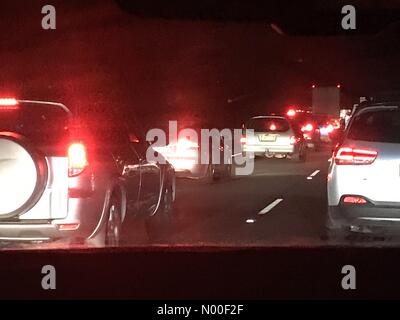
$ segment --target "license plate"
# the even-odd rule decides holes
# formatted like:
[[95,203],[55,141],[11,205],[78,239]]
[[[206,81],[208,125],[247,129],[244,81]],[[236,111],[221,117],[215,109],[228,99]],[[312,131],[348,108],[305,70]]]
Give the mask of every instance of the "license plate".
[[277,137],[276,135],[270,134],[265,134],[260,136],[260,141],[265,142],[275,142]]

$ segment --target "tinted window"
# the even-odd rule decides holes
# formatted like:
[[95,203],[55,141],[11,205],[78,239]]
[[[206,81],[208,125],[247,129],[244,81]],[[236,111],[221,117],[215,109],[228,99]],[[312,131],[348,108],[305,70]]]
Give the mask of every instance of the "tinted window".
[[7,107],[0,108],[0,131],[9,131],[21,134],[26,137],[31,141],[39,145],[57,143],[64,139],[66,137],[68,130],[69,118],[67,112],[58,106],[37,104],[20,104],[14,107]]
[[394,110],[388,110],[368,111],[356,116],[355,117],[349,131],[349,139],[377,142],[396,143],[400,143],[400,113],[398,109]]
[[246,126],[247,129],[252,129],[256,132],[285,132],[289,130],[289,124],[287,120],[286,119],[278,118],[256,118],[258,119],[253,119],[249,120]]

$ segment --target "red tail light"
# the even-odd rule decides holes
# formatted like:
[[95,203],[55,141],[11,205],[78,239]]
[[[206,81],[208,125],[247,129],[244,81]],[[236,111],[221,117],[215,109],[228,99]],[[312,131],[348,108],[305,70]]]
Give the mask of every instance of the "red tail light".
[[338,147],[334,154],[335,163],[339,165],[365,165],[372,164],[375,160],[377,158],[378,152],[375,150],[362,149],[347,147]]
[[368,203],[366,199],[362,197],[358,196],[345,196],[343,199],[343,203],[348,204],[366,204]]
[[78,223],[69,223],[67,224],[58,224],[57,226],[60,231],[70,231],[77,230],[79,228],[80,224]]
[[74,176],[78,175],[84,171],[88,164],[87,157],[86,149],[84,145],[81,143],[74,143],[69,146],[68,153],[69,172],[69,176]]
[[0,110],[14,110],[18,109],[18,102],[16,99],[12,98],[0,98]]
[[296,110],[292,109],[291,109],[287,111],[287,116],[290,117],[294,117],[296,114]]
[[304,132],[310,132],[314,129],[313,125],[309,123],[310,124],[307,124],[303,126],[302,125],[301,131]]
[[0,98],[0,106],[14,106],[18,105],[18,101],[16,99],[12,98]]
[[242,144],[246,144],[247,140],[248,139],[244,136],[243,135],[240,139],[240,143]]
[[275,124],[271,124],[269,128],[271,132],[272,131],[275,131],[277,128]]

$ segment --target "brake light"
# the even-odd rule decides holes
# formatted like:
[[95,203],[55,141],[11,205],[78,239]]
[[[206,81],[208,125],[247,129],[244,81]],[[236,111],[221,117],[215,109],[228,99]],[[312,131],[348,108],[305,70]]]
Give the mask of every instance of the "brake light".
[[248,139],[244,136],[243,135],[240,139],[240,143],[242,144],[246,144],[247,140]]
[[287,116],[292,117],[294,117],[296,115],[296,111],[297,110],[292,109],[288,110],[287,115]]
[[87,155],[85,146],[81,143],[74,143],[70,145],[68,150],[69,176],[74,176],[78,175],[83,172],[86,167],[88,166]]
[[364,197],[358,196],[345,196],[343,199],[343,203],[348,204],[366,204],[368,203],[366,199]]
[[309,123],[309,124],[304,125],[301,129],[302,132],[309,132],[313,131],[314,128],[312,124]]
[[18,108],[18,102],[16,99],[12,98],[0,98],[0,110],[14,110]]
[[299,142],[300,140],[300,138],[293,136],[291,136],[290,139],[290,144],[293,145]]
[[271,132],[272,131],[275,131],[277,128],[275,124],[271,124],[269,128]]
[[335,163],[339,165],[365,165],[372,164],[375,160],[377,158],[378,152],[375,150],[360,149],[347,147],[338,147],[334,154]]
[[16,99],[12,98],[0,98],[0,105],[9,106],[14,106],[18,104],[18,101]]

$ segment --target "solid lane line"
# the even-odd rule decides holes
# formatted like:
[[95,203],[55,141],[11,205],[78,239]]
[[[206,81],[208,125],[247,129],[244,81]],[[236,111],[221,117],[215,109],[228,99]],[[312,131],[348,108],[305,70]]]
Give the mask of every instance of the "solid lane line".
[[263,215],[269,212],[281,202],[284,200],[280,198],[278,199],[277,199],[270,204],[259,212],[258,214],[261,215]]

